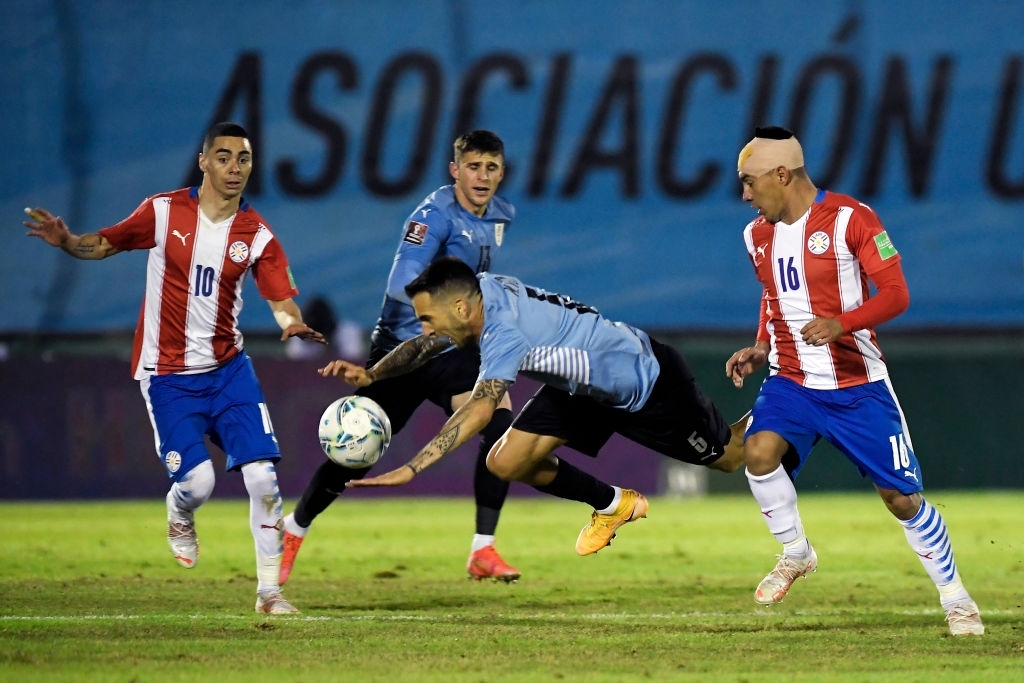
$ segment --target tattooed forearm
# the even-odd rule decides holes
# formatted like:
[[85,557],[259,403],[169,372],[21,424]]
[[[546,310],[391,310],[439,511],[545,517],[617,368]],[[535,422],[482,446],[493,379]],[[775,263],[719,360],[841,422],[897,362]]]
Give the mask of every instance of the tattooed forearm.
[[504,380],[484,380],[477,383],[474,388],[472,396],[473,399],[488,399],[493,401],[496,407],[508,390],[509,386],[509,382]]
[[104,258],[116,252],[106,240],[100,235],[96,233],[90,233],[76,237],[72,237],[65,240],[61,246],[69,254],[83,260],[94,260]]
[[463,422],[453,415],[454,423],[451,419],[438,435],[432,439],[408,464],[416,474],[442,458],[461,443],[459,436]]
[[433,445],[439,452],[440,457],[446,454],[454,447],[458,440],[458,436],[460,429],[460,424],[456,424],[442,431],[433,441]]
[[500,380],[494,380],[478,383],[471,398],[451,416],[436,436],[415,456],[408,463],[413,472],[417,473],[442,458],[477,434],[491,420],[497,403],[507,390],[508,382]]
[[394,349],[372,367],[369,372],[375,381],[407,373],[421,366],[438,353],[452,345],[448,337],[441,337],[420,335],[404,342]]

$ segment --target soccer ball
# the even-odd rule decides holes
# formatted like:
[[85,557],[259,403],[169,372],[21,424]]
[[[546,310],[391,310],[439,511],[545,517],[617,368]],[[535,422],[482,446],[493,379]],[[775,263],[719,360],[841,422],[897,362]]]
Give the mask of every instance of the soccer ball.
[[386,413],[376,402],[364,396],[353,395],[340,398],[328,406],[320,419],[318,432],[321,446],[328,458],[342,466],[359,469],[370,467],[378,461],[388,447],[391,437],[391,425]]

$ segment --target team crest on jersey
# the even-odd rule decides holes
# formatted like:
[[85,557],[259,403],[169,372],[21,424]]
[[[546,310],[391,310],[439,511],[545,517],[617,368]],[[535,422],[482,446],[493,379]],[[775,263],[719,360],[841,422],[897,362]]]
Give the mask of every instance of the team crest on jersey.
[[505,222],[499,222],[494,224],[494,229],[495,241],[496,245],[500,247],[502,243],[505,226]]
[[164,457],[166,467],[169,473],[174,473],[178,471],[181,465],[182,461],[180,453],[172,450],[167,453]]
[[410,221],[407,226],[403,237],[403,241],[416,245],[423,245],[428,231],[428,225],[417,221]]
[[228,254],[230,259],[236,264],[245,262],[248,258],[249,254],[249,247],[244,241],[234,241],[228,248]]
[[810,252],[815,255],[820,255],[824,253],[829,249],[830,243],[830,238],[824,231],[816,231],[808,238],[807,247]]

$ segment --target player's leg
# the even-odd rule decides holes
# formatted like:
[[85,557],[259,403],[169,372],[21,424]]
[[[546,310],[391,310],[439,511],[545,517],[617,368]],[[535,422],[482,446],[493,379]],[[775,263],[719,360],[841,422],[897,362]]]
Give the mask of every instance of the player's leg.
[[744,444],[746,431],[751,413],[749,411],[738,420],[730,425],[730,438],[724,448],[724,452],[721,458],[709,464],[709,468],[727,473],[731,473],[743,466],[745,459],[745,451]]
[[888,381],[879,381],[858,388],[857,410],[843,422],[836,425],[836,433],[827,435],[872,482],[888,509],[902,525],[907,541],[936,587],[952,635],[982,635],[984,631],[979,609],[964,586],[958,571],[948,530],[941,514],[923,497],[923,479],[902,411]]
[[[797,578],[805,577],[817,568],[817,556],[806,536],[798,508],[795,484],[781,461],[794,448],[803,464],[817,439],[813,403],[808,401],[803,387],[783,378],[769,378],[763,385],[754,405],[745,443],[745,472],[751,492],[758,504],[770,532],[783,546],[776,565],[762,580],[755,591],[755,600],[763,605],[782,601]],[[798,464],[794,469],[793,477],[800,469]]]
[[257,594],[256,611],[269,614],[293,614],[299,611],[282,596],[279,581],[280,566],[283,549],[282,540],[282,525],[283,509],[275,465],[271,460],[258,460],[240,466],[244,484],[250,499],[250,527],[254,539],[257,565]]
[[173,556],[182,567],[193,568],[198,560],[199,548],[195,522],[195,511],[210,498],[214,487],[215,475],[212,463],[207,456],[179,479],[173,482],[166,497],[168,525],[168,543]]
[[549,495],[585,503],[594,508],[590,524],[584,527],[577,540],[576,549],[579,555],[590,555],[609,545],[618,528],[627,523],[647,516],[648,500],[637,491],[610,485],[554,455],[556,449],[565,444],[587,455],[595,456],[615,430],[617,411],[585,398],[571,396],[565,392],[544,385],[524,407],[512,426],[493,448],[488,459],[488,468],[502,479],[524,482]]
[[369,468],[357,469],[348,468],[325,458],[308,482],[295,507],[283,520],[283,553],[279,578],[280,585],[284,585],[292,572],[297,554],[313,522],[345,489],[346,482],[361,478],[369,472]]
[[[325,458],[308,482],[293,511],[284,517],[283,552],[279,582],[283,586],[293,570],[297,555],[315,519],[322,513],[344,492],[349,481],[364,478],[372,468],[355,469],[346,467]],[[391,424],[393,435],[401,431],[415,410],[424,400],[423,382],[419,381],[423,368],[413,373],[381,381],[360,389],[354,393],[372,398],[386,413]]]
[[293,614],[299,611],[280,595],[279,575],[282,553],[283,510],[275,464],[281,457],[266,401],[248,356],[243,353],[221,368],[209,374],[216,376],[221,386],[210,402],[215,418],[211,431],[211,439],[226,452],[226,468],[230,471],[241,471],[245,487],[250,499],[250,529],[254,541],[257,581],[256,612],[270,614]]
[[497,525],[509,488],[509,482],[502,480],[487,468],[487,457],[494,444],[505,434],[512,422],[511,402],[506,395],[487,426],[481,431],[476,461],[474,467],[473,486],[475,505],[475,526],[466,570],[470,577],[478,580],[489,578],[510,582],[518,580],[521,575],[520,571],[506,562],[496,550],[495,541]]
[[195,511],[210,498],[215,484],[215,473],[203,438],[209,424],[190,388],[197,381],[194,376],[181,377],[169,375],[144,379],[139,383],[154,432],[157,454],[172,481],[166,499],[168,525],[167,530],[167,541],[173,557],[182,567],[193,568],[198,560],[199,548],[195,523]]
[[[470,578],[480,580],[489,578],[509,582],[518,580],[522,573],[503,559],[495,547],[496,529],[510,484],[495,475],[487,468],[487,456],[491,449],[507,430],[512,422],[511,401],[507,393],[501,400],[490,421],[480,433],[476,460],[474,465],[473,486],[475,505],[475,524],[467,566],[467,573]],[[449,416],[469,399],[479,368],[479,353],[469,349],[456,349],[445,354],[427,367],[426,383],[433,388],[429,393],[430,400],[442,407]]]

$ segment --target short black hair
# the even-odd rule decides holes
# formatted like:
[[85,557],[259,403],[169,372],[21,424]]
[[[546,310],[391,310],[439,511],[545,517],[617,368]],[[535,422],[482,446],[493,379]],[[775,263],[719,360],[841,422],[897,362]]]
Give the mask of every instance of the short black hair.
[[443,256],[430,263],[421,273],[404,288],[406,295],[411,298],[420,293],[428,293],[433,297],[443,292],[480,293],[479,282],[473,269],[463,261],[453,256]]
[[236,137],[248,139],[248,134],[242,126],[234,122],[227,121],[216,123],[210,126],[204,138],[202,150],[204,154],[208,153],[216,137]]
[[473,152],[488,153],[504,157],[504,144],[499,136],[488,130],[473,130],[458,137],[453,144],[454,152],[454,158],[456,162],[467,152]]
[[779,140],[785,140],[795,137],[794,133],[786,128],[779,126],[768,126],[764,127],[755,127],[755,137],[759,138]]

